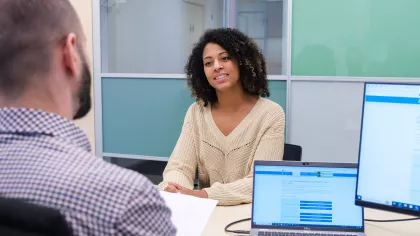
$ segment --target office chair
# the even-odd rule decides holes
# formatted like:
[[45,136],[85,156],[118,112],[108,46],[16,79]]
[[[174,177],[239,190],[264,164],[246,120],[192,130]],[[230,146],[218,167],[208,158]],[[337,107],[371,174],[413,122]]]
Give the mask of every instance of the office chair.
[[72,236],[72,231],[65,220],[65,219],[58,210],[53,209],[28,203],[20,200],[14,199],[0,198],[0,235],[32,236],[54,236],[58,235],[63,236]]
[[160,183],[163,179],[162,174],[166,166],[167,162],[159,161],[137,160],[134,164],[132,163],[128,164],[130,165],[123,164],[124,159],[123,161],[122,159],[121,163],[113,163],[123,167],[138,172],[147,177],[150,181],[156,185]]
[[301,161],[302,157],[302,147],[298,145],[289,144],[285,143],[284,146],[284,151],[283,160],[290,161]]

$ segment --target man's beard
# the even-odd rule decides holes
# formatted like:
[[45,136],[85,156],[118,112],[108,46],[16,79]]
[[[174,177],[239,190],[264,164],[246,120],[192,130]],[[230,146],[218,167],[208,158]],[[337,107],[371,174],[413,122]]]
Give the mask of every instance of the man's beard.
[[73,118],[75,120],[80,119],[87,115],[88,114],[90,110],[92,105],[91,102],[92,102],[91,95],[91,88],[92,80],[90,71],[88,66],[86,60],[83,60],[82,76],[80,88],[78,96],[79,106],[79,107],[76,113]]

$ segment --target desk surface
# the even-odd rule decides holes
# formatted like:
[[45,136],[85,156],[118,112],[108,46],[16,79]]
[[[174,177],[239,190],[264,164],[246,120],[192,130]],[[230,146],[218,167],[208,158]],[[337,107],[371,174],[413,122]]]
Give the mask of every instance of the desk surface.
[[[224,232],[224,227],[228,224],[234,221],[246,218],[250,218],[251,212],[251,204],[246,205],[232,206],[227,207],[217,206],[212,215],[203,233],[203,236],[226,235],[232,236],[232,234],[228,234]],[[387,223],[383,223],[365,222],[365,231],[368,236],[420,236],[420,220],[418,221],[411,221]],[[374,219],[389,219],[412,218],[408,216],[365,208],[365,218]],[[232,229],[250,230],[250,220],[233,226]]]

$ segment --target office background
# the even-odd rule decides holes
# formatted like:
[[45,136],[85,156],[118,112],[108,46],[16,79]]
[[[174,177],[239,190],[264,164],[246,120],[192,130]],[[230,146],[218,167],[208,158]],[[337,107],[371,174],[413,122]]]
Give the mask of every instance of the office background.
[[120,165],[126,160],[148,160],[157,161],[164,165],[170,154],[179,135],[186,110],[193,101],[184,79],[183,68],[193,45],[205,29],[220,27],[236,27],[254,39],[259,45],[267,60],[272,99],[281,105],[286,112],[286,142],[303,146],[303,161],[357,162],[362,103],[363,83],[367,81],[394,82],[420,82],[420,30],[418,26],[420,1],[416,0],[201,0],[92,0],[93,34],[95,117],[95,150],[97,155]]

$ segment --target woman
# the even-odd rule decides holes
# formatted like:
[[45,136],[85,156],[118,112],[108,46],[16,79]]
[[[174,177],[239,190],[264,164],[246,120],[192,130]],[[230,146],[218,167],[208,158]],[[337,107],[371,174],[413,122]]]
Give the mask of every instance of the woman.
[[[198,101],[191,105],[187,112],[181,134],[163,174],[163,182],[158,186],[162,190],[218,200],[220,205],[233,205],[252,202],[253,160],[281,160],[283,156],[285,118],[283,109],[277,104],[265,98],[269,96],[266,66],[265,61],[255,42],[245,35],[235,29],[221,28],[206,31],[194,48],[185,68],[188,85]],[[196,168],[198,173],[200,190],[193,190]]]

